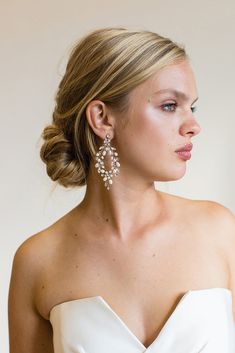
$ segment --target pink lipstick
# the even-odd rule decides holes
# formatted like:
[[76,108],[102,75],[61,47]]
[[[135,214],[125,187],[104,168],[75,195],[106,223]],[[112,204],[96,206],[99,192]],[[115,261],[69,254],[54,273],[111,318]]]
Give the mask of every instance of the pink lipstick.
[[175,151],[181,159],[185,160],[189,160],[191,158],[191,154],[190,152],[192,149],[193,145],[191,144],[188,144],[184,145],[184,146],[180,148]]

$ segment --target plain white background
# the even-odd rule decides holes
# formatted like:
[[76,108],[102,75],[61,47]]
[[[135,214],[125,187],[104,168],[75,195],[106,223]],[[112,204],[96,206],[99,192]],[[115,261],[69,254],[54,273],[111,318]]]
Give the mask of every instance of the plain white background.
[[200,134],[193,139],[194,147],[191,160],[187,162],[187,173],[181,180],[168,183],[156,183],[156,187],[164,191],[195,199],[204,199],[217,201],[235,212],[235,200],[234,183],[235,177],[234,156],[235,142],[234,138],[235,124],[234,110],[235,74],[235,2],[231,0],[218,1],[214,0],[183,0],[173,1],[167,0],[123,1],[101,0],[97,1],[53,0],[49,1],[1,0],[0,22],[1,54],[0,76],[1,102],[0,106],[1,130],[1,198],[1,255],[1,284],[0,288],[1,310],[0,324],[1,332],[1,352],[8,352],[7,296],[13,256],[17,248],[25,239],[48,226],[72,208],[82,199],[85,188],[67,190],[58,186],[54,191],[54,185],[46,175],[45,168],[39,157],[40,135],[44,126],[50,122],[56,88],[63,74],[69,51],[74,42],[89,31],[100,27],[113,26],[127,26],[152,30],[185,45],[193,66],[197,82],[199,96],[197,117],[202,129]]

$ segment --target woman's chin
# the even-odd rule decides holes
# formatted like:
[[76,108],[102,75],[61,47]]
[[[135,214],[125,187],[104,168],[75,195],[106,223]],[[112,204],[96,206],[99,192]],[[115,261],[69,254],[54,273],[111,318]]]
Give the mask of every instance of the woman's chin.
[[185,165],[182,169],[182,167],[176,170],[169,172],[164,175],[162,175],[159,179],[159,176],[158,175],[158,180],[155,181],[160,181],[164,182],[169,181],[175,181],[179,180],[184,177],[184,176],[186,172],[186,168]]
[[176,175],[174,175],[172,180],[179,180],[184,177],[184,176],[186,173],[186,168],[183,169],[182,167],[182,169],[177,171],[178,172],[174,174]]

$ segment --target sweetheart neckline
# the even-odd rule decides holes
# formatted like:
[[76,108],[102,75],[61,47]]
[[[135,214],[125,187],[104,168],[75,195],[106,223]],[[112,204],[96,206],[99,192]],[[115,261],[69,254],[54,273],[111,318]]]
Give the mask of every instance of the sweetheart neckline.
[[[110,306],[106,300],[100,295],[96,295],[98,296],[91,296],[82,298],[74,299],[62,302],[54,305],[50,310],[48,316],[50,318],[52,312],[55,308],[65,304],[67,303],[78,302],[84,300],[89,300],[97,298],[101,298],[102,301],[109,306]],[[231,295],[232,295],[232,291],[230,289],[221,287],[214,287],[210,288],[201,289],[191,290],[187,290],[182,296],[178,302],[176,306],[176,308],[181,301],[188,293],[192,292],[194,293],[207,291],[212,290],[222,290],[226,291]]]
[[176,314],[183,302],[184,302],[185,298],[189,296],[189,294],[195,294],[209,291],[209,293],[213,290],[221,290],[228,294],[232,297],[232,292],[230,289],[222,287],[213,287],[211,288],[200,289],[192,290],[188,290],[183,294],[170,315],[166,320],[163,326],[154,340],[146,347],[131,330],[123,320],[112,308],[104,298],[100,295],[81,298],[76,299],[62,302],[55,305],[50,309],[49,314],[49,321],[51,321],[51,316],[53,311],[63,305],[65,305],[71,303],[80,302],[84,300],[91,300],[98,299],[111,312],[119,322],[129,333],[141,346],[141,347],[147,351],[148,350],[155,344],[159,341],[159,338],[163,333],[166,329],[170,322]]

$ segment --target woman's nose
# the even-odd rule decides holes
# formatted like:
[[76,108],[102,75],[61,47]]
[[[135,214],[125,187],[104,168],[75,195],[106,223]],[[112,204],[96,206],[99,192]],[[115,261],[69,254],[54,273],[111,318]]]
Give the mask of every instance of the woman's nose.
[[199,124],[196,120],[194,116],[191,115],[191,116],[186,119],[185,120],[183,124],[181,125],[180,130],[181,134],[184,135],[190,134],[190,135],[194,136],[200,133],[201,129],[200,125]]

